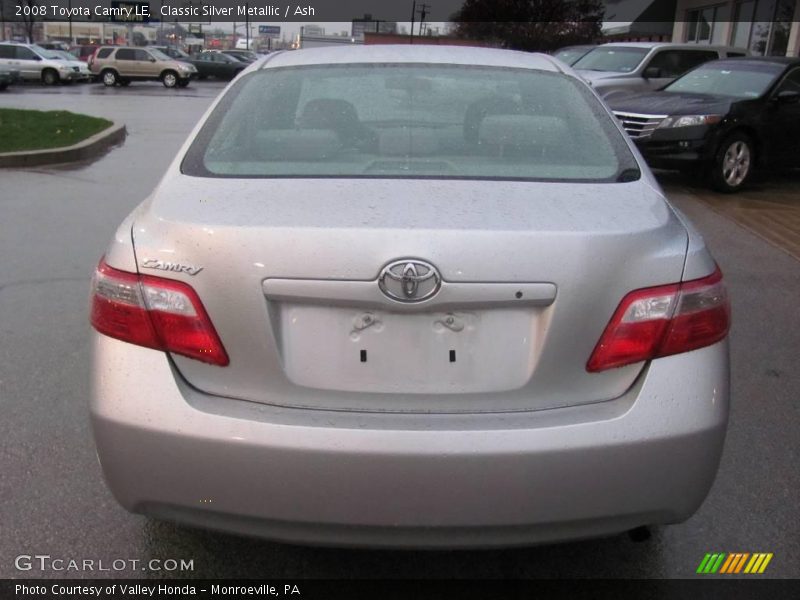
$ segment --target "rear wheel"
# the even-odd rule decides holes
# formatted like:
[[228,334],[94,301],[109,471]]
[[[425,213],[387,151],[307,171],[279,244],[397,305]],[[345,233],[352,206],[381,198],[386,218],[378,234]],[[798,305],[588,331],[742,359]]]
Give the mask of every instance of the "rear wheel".
[[720,145],[715,156],[711,180],[712,188],[724,193],[733,193],[739,191],[750,180],[755,164],[755,156],[754,145],[750,137],[741,132],[736,132],[726,138]]
[[49,86],[58,84],[60,80],[58,72],[53,69],[45,69],[42,73],[42,81],[44,84]]
[[162,82],[165,87],[170,88],[175,88],[179,81],[178,74],[173,71],[167,71],[162,74]]
[[104,85],[108,87],[114,87],[118,82],[118,77],[115,71],[111,70],[106,70],[101,74],[101,78]]

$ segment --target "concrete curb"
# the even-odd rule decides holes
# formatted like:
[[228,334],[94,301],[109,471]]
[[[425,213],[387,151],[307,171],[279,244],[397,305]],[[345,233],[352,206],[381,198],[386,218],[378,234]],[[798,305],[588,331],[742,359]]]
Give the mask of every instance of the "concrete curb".
[[103,154],[109,147],[123,142],[127,134],[125,124],[112,124],[110,127],[72,146],[40,150],[16,152],[0,153],[0,167],[27,167],[75,162],[95,158]]

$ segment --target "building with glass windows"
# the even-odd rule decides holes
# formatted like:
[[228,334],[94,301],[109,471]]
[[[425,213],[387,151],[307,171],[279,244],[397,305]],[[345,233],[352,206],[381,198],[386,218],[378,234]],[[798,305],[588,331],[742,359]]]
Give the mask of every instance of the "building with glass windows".
[[786,56],[800,56],[800,0],[695,0],[678,0],[672,37],[672,41],[705,44],[730,45],[749,49],[753,55]]

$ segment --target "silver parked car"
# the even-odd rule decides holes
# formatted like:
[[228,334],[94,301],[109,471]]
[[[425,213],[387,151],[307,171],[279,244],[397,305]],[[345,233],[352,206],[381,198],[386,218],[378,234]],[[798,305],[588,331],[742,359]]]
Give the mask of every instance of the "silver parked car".
[[654,42],[623,42],[604,44],[596,47],[572,64],[573,68],[596,89],[603,98],[634,92],[646,92],[660,89],[695,67],[712,60],[733,57],[745,56],[750,53],[745,49],[723,46],[713,46],[698,44],[685,44]]
[[122,223],[95,272],[92,296],[93,353],[91,415],[98,452],[108,486],[127,510],[195,525],[298,542],[384,546],[477,546],[510,545],[610,534],[644,525],[682,522],[702,504],[718,468],[729,413],[728,303],[720,272],[697,232],[670,204],[626,135],[589,86],[551,57],[493,49],[405,46],[314,49],[276,53],[255,63],[219,97],[180,151],[155,192]]
[[74,81],[85,80],[92,75],[86,71],[85,65],[81,65],[76,61],[67,61],[53,51],[42,48],[34,44],[0,42],[0,66],[19,71],[22,79],[32,81],[40,81],[46,85],[54,85],[62,82],[67,83]]

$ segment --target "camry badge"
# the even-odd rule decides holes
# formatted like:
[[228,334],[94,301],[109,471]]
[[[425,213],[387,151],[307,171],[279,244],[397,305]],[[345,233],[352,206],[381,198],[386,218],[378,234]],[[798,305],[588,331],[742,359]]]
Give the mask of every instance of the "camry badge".
[[414,259],[405,259],[395,261],[385,266],[379,275],[378,282],[381,291],[388,297],[399,302],[410,303],[420,302],[429,299],[439,291],[441,284],[441,278],[436,268],[429,263]]
[[189,265],[184,265],[179,263],[167,262],[156,259],[145,258],[142,263],[142,268],[155,269],[183,273],[193,276],[203,270],[203,267],[197,267]]

